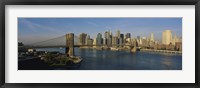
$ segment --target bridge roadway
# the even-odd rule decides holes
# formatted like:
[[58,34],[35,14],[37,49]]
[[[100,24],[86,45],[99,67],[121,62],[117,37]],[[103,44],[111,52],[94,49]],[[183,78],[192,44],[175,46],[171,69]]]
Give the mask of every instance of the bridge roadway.
[[[70,46],[62,45],[57,45],[55,46],[20,46],[17,48],[58,48],[62,47],[63,48],[68,47]],[[75,45],[72,47],[76,47],[89,46],[128,46],[133,47],[133,45]]]

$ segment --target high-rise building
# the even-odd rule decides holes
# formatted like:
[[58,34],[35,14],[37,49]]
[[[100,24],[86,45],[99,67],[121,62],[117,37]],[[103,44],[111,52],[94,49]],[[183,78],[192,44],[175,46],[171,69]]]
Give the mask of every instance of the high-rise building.
[[93,45],[93,39],[89,39],[88,42],[87,46],[88,45]]
[[150,42],[154,42],[154,35],[155,34],[151,33],[150,40]]
[[102,35],[103,34],[99,33],[97,35],[96,42],[97,40],[97,45],[101,45],[103,42]]
[[103,45],[107,45],[107,38],[103,38]]
[[112,45],[112,32],[111,31],[107,32],[109,33],[109,35],[107,39],[107,45],[110,46]]
[[124,34],[120,34],[119,43],[120,44],[124,44],[125,40],[124,42]]
[[123,38],[119,38],[119,45],[122,45],[123,43]]
[[86,45],[89,45],[90,41],[90,36],[88,35],[87,34],[86,38],[85,42],[86,40]]
[[129,38],[131,38],[131,33],[126,33],[126,39]]
[[174,46],[176,42],[179,42],[179,40],[177,36],[176,35],[175,33],[173,39],[172,43]]
[[112,37],[111,34],[107,40],[107,45],[110,45],[108,46],[112,45]]
[[142,40],[142,46],[148,47],[146,46],[148,46],[148,42],[146,37],[143,37]]
[[155,46],[154,34],[152,33],[151,32],[150,39],[148,41],[148,45],[152,48],[156,47]]
[[94,45],[98,44],[96,42],[96,38],[94,38],[93,42],[93,46]]
[[85,33],[81,33],[79,36],[79,44],[81,45],[85,45],[86,43],[86,38],[87,34]]
[[172,43],[172,34],[171,30],[165,30],[164,32],[163,30],[162,37],[162,44],[168,45],[168,44]]
[[120,38],[124,39],[124,34],[120,34]]
[[121,31],[117,30],[116,35],[119,39],[120,37],[120,32]]
[[117,46],[118,42],[118,37],[114,36],[112,39],[112,44],[113,46]]
[[94,38],[93,43],[94,46],[92,47],[95,48],[97,47],[94,45],[98,44],[96,42],[96,38]]
[[110,35],[110,34],[107,30],[104,35],[105,38],[108,39]]

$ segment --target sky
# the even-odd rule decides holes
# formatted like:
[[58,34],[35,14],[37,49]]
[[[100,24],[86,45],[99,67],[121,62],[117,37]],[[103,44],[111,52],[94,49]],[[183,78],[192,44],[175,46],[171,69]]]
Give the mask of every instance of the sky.
[[19,42],[23,42],[25,44],[30,44],[58,37],[66,34],[67,33],[73,33],[77,36],[81,33],[85,33],[89,34],[91,38],[96,38],[97,34],[100,33],[104,36],[105,31],[112,31],[112,34],[115,35],[117,30],[121,30],[119,31],[124,34],[129,33],[131,33],[131,37],[132,37],[136,38],[137,36],[144,37],[149,37],[151,33],[155,33],[154,34],[155,39],[160,41],[162,38],[162,33],[163,31],[168,29],[172,31],[172,35],[176,34],[178,37],[182,37],[182,18],[18,18],[18,40]]

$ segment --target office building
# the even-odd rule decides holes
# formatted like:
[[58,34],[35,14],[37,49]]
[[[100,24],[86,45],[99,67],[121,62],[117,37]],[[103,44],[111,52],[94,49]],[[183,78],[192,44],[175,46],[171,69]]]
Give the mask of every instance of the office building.
[[176,35],[175,33],[174,35],[172,44],[175,45],[176,42],[179,42],[179,40],[177,36]]
[[86,45],[89,45],[90,40],[90,36],[88,35],[87,34],[86,38],[85,42],[86,40]]
[[129,38],[131,38],[131,33],[126,33],[126,39]]
[[119,39],[120,37],[120,32],[121,31],[117,30],[116,35]]
[[97,35],[96,41],[97,45],[102,45],[103,41],[101,32],[100,34],[99,32]]
[[103,38],[103,45],[107,45],[107,38]]
[[79,36],[79,44],[81,45],[85,45],[86,43],[86,38],[87,34],[83,33],[82,32]]
[[171,30],[165,30],[164,32],[163,30],[162,37],[162,44],[167,45],[171,43],[172,43],[172,34]]
[[150,42],[154,42],[154,35],[155,34],[151,33],[150,38]]
[[118,38],[119,37],[116,36],[112,37],[112,44],[113,46],[117,46],[118,44]]
[[107,30],[104,35],[104,36],[107,40],[110,36],[110,34]]

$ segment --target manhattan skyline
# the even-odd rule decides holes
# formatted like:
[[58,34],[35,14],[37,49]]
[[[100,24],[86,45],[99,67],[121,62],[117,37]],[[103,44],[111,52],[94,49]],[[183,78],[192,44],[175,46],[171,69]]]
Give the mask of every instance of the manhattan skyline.
[[25,44],[29,44],[49,39],[60,36],[60,35],[64,35],[67,33],[73,33],[78,36],[81,33],[85,33],[89,34],[91,38],[95,38],[98,33],[104,34],[105,31],[112,31],[113,35],[115,35],[117,30],[121,30],[119,31],[124,34],[129,33],[131,33],[131,37],[137,38],[135,37],[139,36],[144,37],[149,37],[152,32],[155,36],[155,40],[159,40],[159,42],[162,38],[162,31],[169,29],[179,37],[182,37],[182,18],[18,18],[18,41],[22,42]]

